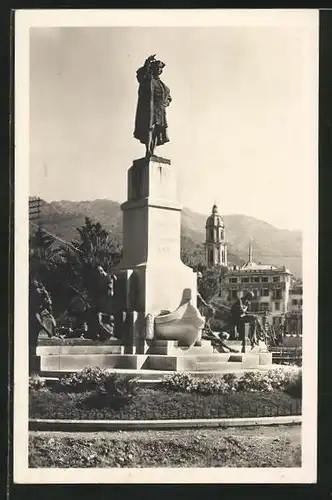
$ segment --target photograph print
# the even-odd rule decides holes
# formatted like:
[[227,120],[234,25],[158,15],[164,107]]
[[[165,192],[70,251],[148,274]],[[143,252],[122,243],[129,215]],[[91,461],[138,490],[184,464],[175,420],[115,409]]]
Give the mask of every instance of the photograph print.
[[21,10],[15,14],[15,274],[14,481],[20,483],[200,483],[303,483],[316,481],[317,230],[318,10],[282,10],[148,11]]

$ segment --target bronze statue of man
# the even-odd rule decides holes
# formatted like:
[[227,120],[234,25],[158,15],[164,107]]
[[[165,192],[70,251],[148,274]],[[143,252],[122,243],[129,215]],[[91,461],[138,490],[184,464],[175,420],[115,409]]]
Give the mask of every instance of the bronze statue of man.
[[29,282],[29,372],[32,373],[35,368],[36,354],[39,332],[42,331],[46,332],[50,338],[54,336],[56,324],[52,311],[52,301],[50,295],[42,283],[32,278]]
[[113,309],[112,305],[114,293],[114,284],[117,279],[115,275],[106,273],[102,266],[99,265],[95,270],[94,278],[93,305],[87,308],[87,316],[88,336],[96,340],[105,340],[114,337],[114,330],[112,310]]
[[153,156],[155,147],[170,142],[167,131],[166,108],[171,103],[170,89],[161,81],[160,76],[165,66],[163,62],[155,59],[155,54],[147,58],[144,64],[137,72],[137,79],[139,83],[138,101],[136,114],[134,136],[137,139],[146,146],[146,157]]

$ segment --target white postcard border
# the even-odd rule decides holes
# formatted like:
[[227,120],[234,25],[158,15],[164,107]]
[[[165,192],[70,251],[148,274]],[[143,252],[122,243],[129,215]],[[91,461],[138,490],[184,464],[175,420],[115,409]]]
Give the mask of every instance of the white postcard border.
[[[36,10],[16,10],[15,17],[15,223],[14,245],[15,249],[14,270],[14,424],[13,462],[15,483],[182,483],[311,483],[316,481],[317,443],[317,318],[318,272],[317,262],[318,248],[318,10],[306,9],[231,10],[225,9],[193,10]],[[303,344],[303,389],[302,468],[251,469],[241,468],[181,468],[131,469],[28,469],[28,240],[29,150],[29,27],[102,26],[245,26],[300,26],[313,30],[307,49],[311,52],[313,64],[307,71],[313,99],[303,111],[311,125],[306,139],[313,142],[312,153],[312,168],[303,172],[305,205],[307,223],[303,236],[304,329]]]

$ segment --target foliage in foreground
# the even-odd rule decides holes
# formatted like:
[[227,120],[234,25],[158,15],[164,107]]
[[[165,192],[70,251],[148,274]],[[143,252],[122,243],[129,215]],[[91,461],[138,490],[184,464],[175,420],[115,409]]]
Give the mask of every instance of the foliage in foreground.
[[275,390],[287,392],[295,397],[301,397],[302,389],[302,370],[297,367],[288,367],[287,369],[283,368],[274,369],[266,371],[246,372],[241,377],[231,373],[220,376],[215,376],[199,378],[186,373],[178,373],[167,376],[163,379],[162,385],[165,389],[173,391],[188,392],[192,392],[204,394],[224,394],[230,392],[271,392]]
[[29,381],[29,389],[33,390],[37,390],[42,388],[45,387],[46,383],[46,382],[45,378],[42,377],[37,374],[33,374],[35,375],[30,376]]
[[[284,391],[297,398],[301,398],[302,390],[302,369],[295,366],[291,366],[263,371],[246,372],[241,376],[231,373],[199,377],[183,372],[169,375],[164,377],[160,386],[162,390],[170,392],[181,392],[205,394],[223,394],[235,392],[263,392]],[[131,397],[136,395],[139,390],[139,378],[121,374],[97,367],[87,367],[81,371],[65,375],[59,379],[54,389],[58,392],[73,392],[96,391],[101,394],[106,394],[110,396]],[[45,383],[41,377],[37,375],[30,378],[30,389],[36,389],[43,387]]]
[[96,391],[101,394],[118,397],[131,397],[136,395],[139,389],[138,382],[138,378],[126,375],[124,375],[97,367],[87,367],[81,371],[65,375],[59,379],[55,389],[60,392],[64,391],[69,392],[73,392]]
[[207,394],[166,391],[156,388],[142,388],[135,397],[112,396],[95,391],[75,392],[57,392],[47,389],[30,391],[30,418],[52,419],[56,418],[60,419],[117,420],[148,420],[214,418],[267,417],[282,415],[301,415],[301,401],[281,391],[265,392],[233,392],[222,394]]
[[265,417],[283,415],[301,415],[302,370],[296,367],[270,370],[265,372],[248,372],[240,376],[229,374],[198,378],[186,373],[177,373],[166,377],[158,387],[150,389],[139,386],[137,378],[94,367],[88,368],[81,371],[62,377],[52,389],[44,388],[44,381],[39,377],[31,377],[30,382],[30,418],[91,419],[127,419],[131,420],[168,419]]

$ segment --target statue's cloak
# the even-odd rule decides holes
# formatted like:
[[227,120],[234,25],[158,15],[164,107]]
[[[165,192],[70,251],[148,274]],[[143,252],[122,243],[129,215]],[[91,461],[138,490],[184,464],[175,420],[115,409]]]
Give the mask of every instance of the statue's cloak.
[[135,123],[134,137],[144,144],[147,144],[149,139],[149,131],[156,129],[157,140],[156,145],[159,146],[169,141],[167,130],[167,126],[166,113],[165,109],[171,101],[170,90],[159,78],[154,78],[149,70],[144,66],[137,71],[137,78],[139,82],[138,100]]

